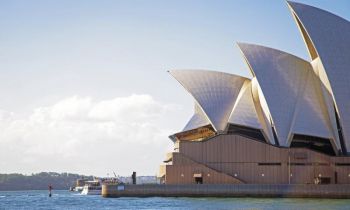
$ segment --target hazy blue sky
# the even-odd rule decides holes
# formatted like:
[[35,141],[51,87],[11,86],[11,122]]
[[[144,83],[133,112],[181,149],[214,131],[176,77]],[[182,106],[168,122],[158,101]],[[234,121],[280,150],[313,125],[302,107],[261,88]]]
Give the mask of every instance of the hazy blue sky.
[[[114,171],[119,174],[128,175],[134,170],[142,174],[155,174],[165,154],[172,146],[167,136],[182,129],[192,114],[193,103],[191,98],[166,71],[172,69],[192,68],[201,69],[209,69],[249,76],[246,66],[234,42],[249,42],[280,49],[304,58],[308,59],[305,46],[285,1],[281,0],[259,1],[246,0],[236,1],[144,1],[123,1],[49,0],[35,1],[0,0],[0,145],[0,173],[14,172],[67,171],[89,174],[105,175]],[[350,20],[350,0],[304,0],[299,2],[325,9]]]

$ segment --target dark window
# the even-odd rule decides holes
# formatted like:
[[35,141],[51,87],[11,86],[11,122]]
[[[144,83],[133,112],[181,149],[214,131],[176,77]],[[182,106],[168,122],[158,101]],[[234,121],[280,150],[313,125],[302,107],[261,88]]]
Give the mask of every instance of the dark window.
[[334,174],[335,182],[336,185],[338,182],[338,175],[336,171]]
[[[339,138],[341,146],[341,150],[343,154],[347,154],[346,146],[345,145],[343,135],[342,128],[339,121],[339,117],[336,111],[335,112],[336,117],[336,121],[338,132]],[[335,110],[335,107],[334,108]]]
[[350,163],[335,163],[336,166],[350,166]]
[[320,184],[331,184],[331,178],[329,177],[324,177],[320,178]]
[[295,134],[291,143],[291,148],[306,148],[319,152],[329,155],[334,156],[336,155],[335,151],[334,151],[329,139],[316,137],[310,136],[305,135]]
[[203,178],[201,177],[195,177],[195,183],[198,184],[203,184]]
[[235,134],[250,138],[252,138],[252,139],[264,142],[266,142],[264,137],[260,130],[247,127],[243,126],[235,125],[230,124],[232,125],[229,125],[228,132],[226,133],[231,134]]
[[[313,164],[311,163],[290,163],[290,165],[301,166],[309,166]],[[289,163],[286,164],[289,165]]]
[[265,166],[281,166],[281,163],[258,163],[258,165]]

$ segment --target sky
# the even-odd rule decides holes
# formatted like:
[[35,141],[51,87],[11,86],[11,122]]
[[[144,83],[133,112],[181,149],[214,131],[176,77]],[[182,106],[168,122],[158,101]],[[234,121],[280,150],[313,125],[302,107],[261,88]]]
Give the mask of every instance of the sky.
[[[66,0],[0,0],[0,169],[0,173],[22,173],[29,174],[44,171],[69,172],[105,176],[114,172],[119,175],[130,175],[134,170],[140,175],[155,175],[167,152],[172,150],[173,145],[168,136],[181,130],[193,114],[193,99],[166,71],[173,69],[206,69],[226,72],[251,77],[247,67],[235,43],[240,42],[254,43],[279,49],[309,60],[302,38],[284,0],[261,1],[257,0],[204,1],[186,0],[169,1],[145,0],[118,1]],[[325,9],[350,21],[350,0],[300,0],[299,2]]]

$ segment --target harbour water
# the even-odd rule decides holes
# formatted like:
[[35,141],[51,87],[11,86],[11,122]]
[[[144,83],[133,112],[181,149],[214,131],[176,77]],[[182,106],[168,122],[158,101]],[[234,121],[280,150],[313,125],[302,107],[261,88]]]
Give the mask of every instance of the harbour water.
[[74,209],[228,209],[253,210],[268,209],[266,210],[283,209],[308,210],[315,209],[319,210],[328,209],[337,210],[350,209],[350,199],[301,199],[279,198],[163,198],[159,197],[143,198],[103,198],[100,196],[86,196],[66,191],[55,191],[54,189],[52,198],[48,197],[48,191],[0,191],[0,209]]

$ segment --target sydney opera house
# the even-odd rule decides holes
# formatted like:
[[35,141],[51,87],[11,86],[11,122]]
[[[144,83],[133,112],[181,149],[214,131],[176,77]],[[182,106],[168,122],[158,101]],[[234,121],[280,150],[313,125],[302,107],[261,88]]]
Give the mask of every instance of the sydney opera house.
[[248,78],[227,73],[203,70],[174,70],[169,72],[194,99],[194,113],[183,130],[170,136],[174,144],[174,151],[168,153],[163,165],[161,165],[159,175],[165,184],[193,184],[197,183],[214,184],[350,184],[350,22],[329,12],[300,3],[288,2],[289,9],[304,40],[310,59],[306,60],[279,50],[254,44],[238,43],[239,48],[253,78]]

